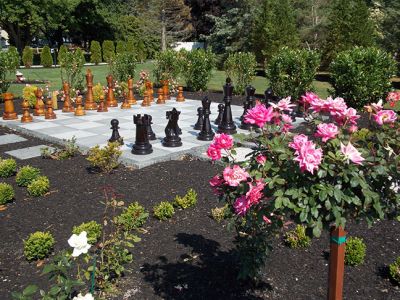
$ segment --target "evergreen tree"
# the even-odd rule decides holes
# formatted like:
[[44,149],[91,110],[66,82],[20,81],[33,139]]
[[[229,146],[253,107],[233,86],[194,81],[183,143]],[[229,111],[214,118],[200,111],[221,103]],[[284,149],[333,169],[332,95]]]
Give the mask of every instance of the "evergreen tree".
[[396,0],[384,0],[382,9],[383,11],[383,16],[381,25],[382,39],[382,43],[385,48],[389,51],[393,53],[397,54],[397,60],[400,60],[400,2]]
[[47,45],[43,47],[40,57],[41,65],[46,68],[51,67],[53,63],[53,60],[49,46],[48,47]]
[[114,42],[110,40],[105,40],[102,45],[103,53],[103,61],[110,63],[115,57],[115,49]]
[[191,21],[191,12],[190,7],[186,5],[184,0],[163,0],[161,7],[162,11],[160,12],[164,14],[165,25],[166,27],[167,40],[171,43],[179,41],[185,41],[189,39],[193,34],[193,27]]
[[119,40],[118,42],[117,40],[116,47],[116,54],[120,54],[125,52],[127,51],[126,46],[127,46],[126,42],[122,41],[123,40]]
[[68,51],[67,47],[65,45],[61,45],[59,49],[58,55],[57,57],[57,61],[60,66],[63,62],[65,58],[66,54]]
[[101,47],[99,42],[94,40],[92,42],[91,40],[90,50],[91,54],[90,61],[96,65],[97,65],[102,61],[101,58]]
[[31,47],[29,46],[25,46],[23,50],[22,57],[22,61],[24,65],[26,68],[30,68],[32,66],[33,62],[33,51]]

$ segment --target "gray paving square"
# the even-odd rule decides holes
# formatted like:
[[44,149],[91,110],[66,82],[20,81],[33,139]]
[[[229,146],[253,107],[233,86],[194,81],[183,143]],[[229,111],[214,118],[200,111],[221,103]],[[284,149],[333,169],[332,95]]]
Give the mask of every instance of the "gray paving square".
[[24,148],[19,149],[6,152],[5,153],[14,157],[18,159],[23,160],[41,156],[41,152],[40,149],[46,147],[50,149],[51,150],[55,150],[55,148],[47,146],[48,145],[39,145],[37,146],[36,146]]
[[8,134],[4,135],[0,135],[0,145],[1,145],[16,143],[25,141],[28,140],[18,135],[14,134]]

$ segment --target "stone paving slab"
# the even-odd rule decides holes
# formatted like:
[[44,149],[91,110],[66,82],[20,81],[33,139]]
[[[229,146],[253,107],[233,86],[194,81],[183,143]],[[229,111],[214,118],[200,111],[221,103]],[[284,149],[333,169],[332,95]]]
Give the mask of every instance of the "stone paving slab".
[[46,146],[52,153],[55,149],[55,148],[47,146],[48,145],[37,145],[39,146],[35,146],[24,148],[19,149],[5,152],[5,153],[14,157],[18,159],[23,160],[41,156],[41,148],[45,148]]
[[28,140],[18,135],[14,134],[6,134],[4,135],[0,135],[0,145],[12,144],[13,143],[23,142]]

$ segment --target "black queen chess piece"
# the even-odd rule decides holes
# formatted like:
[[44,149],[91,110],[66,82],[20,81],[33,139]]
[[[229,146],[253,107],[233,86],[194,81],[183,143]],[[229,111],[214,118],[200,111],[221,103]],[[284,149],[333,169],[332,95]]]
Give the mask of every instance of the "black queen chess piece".
[[112,119],[111,121],[111,125],[112,133],[111,137],[109,140],[109,142],[117,142],[121,145],[123,145],[124,144],[123,139],[120,135],[118,130],[119,128],[119,121],[116,119]]
[[194,129],[196,130],[200,130],[202,129],[204,116],[203,115],[203,109],[204,108],[200,107],[197,110],[197,114],[198,118],[196,124],[194,125]]
[[203,123],[202,128],[200,132],[197,137],[198,140],[208,141],[213,140],[215,134],[212,129],[210,121],[209,116],[211,113],[210,109],[211,101],[206,97],[208,96],[204,97],[202,101],[203,111]]
[[248,110],[253,108],[255,105],[255,93],[256,89],[250,85],[246,87],[246,100],[245,100],[243,105],[244,109],[242,116],[240,117],[241,123],[240,128],[246,130],[250,130],[252,127],[252,125],[243,121],[245,121],[245,114],[246,116]]
[[231,79],[229,77],[226,79],[226,83],[223,87],[224,95],[224,109],[223,116],[221,122],[221,123],[218,127],[218,133],[233,134],[234,134],[238,131],[236,131],[236,126],[233,120],[231,106],[232,96],[234,87],[231,83]]
[[156,140],[156,136],[152,129],[151,125],[153,124],[152,120],[152,116],[149,115],[148,117],[149,119],[149,123],[147,127],[147,131],[148,139],[151,140]]
[[220,103],[219,105],[218,103],[218,115],[214,122],[215,125],[220,125],[222,120],[224,109],[224,104]]
[[133,116],[133,121],[136,126],[136,135],[135,142],[132,148],[132,154],[140,155],[144,155],[149,154],[153,152],[152,146],[149,142],[147,131],[147,128],[150,122],[149,115],[146,114],[142,116],[139,114]]
[[166,147],[178,147],[182,146],[182,142],[180,137],[179,136],[180,132],[181,132],[179,127],[178,124],[179,116],[181,112],[176,110],[174,107],[171,111],[167,111],[166,114],[166,118],[168,119],[168,123],[165,129],[165,132],[166,136],[162,141],[162,145]]

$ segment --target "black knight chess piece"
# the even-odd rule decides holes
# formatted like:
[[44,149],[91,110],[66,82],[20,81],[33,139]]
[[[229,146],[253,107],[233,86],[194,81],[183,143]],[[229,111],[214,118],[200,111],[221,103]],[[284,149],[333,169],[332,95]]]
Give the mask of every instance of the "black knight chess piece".
[[224,109],[223,116],[221,122],[221,123],[218,127],[218,133],[233,134],[234,134],[238,131],[236,131],[236,126],[233,120],[231,106],[232,96],[234,87],[231,83],[231,79],[229,77],[226,79],[226,83],[223,87],[224,93]]
[[135,143],[132,148],[132,154],[143,155],[149,154],[153,152],[152,146],[149,142],[147,131],[147,128],[150,122],[149,115],[145,114],[146,115],[142,116],[139,114],[135,116],[133,116],[133,121],[136,126],[136,136]]
[[109,138],[109,142],[117,142],[121,145],[123,145],[124,144],[123,139],[120,135],[118,130],[119,128],[119,121],[116,119],[112,119],[111,122],[111,128],[109,129],[112,129],[112,135],[110,139]]
[[223,117],[224,109],[224,104],[220,103],[219,105],[218,103],[218,115],[214,122],[215,125],[220,125]]
[[171,111],[167,111],[166,114],[166,118],[169,120],[165,130],[166,137],[164,138],[162,142],[163,146],[168,147],[178,147],[182,146],[182,142],[180,137],[179,136],[180,132],[179,134],[180,129],[178,125],[179,116],[181,111],[177,111],[174,107]]
[[246,87],[246,100],[245,100],[243,105],[244,109],[242,116],[240,117],[241,123],[240,128],[246,130],[248,130],[252,128],[252,125],[244,122],[244,117],[247,113],[247,111],[255,106],[255,88],[250,85]]
[[212,129],[209,117],[210,113],[211,113],[210,109],[211,101],[206,97],[208,96],[204,97],[202,101],[203,111],[203,123],[202,128],[200,132],[197,137],[198,140],[208,141],[213,140],[215,134]]
[[194,129],[197,130],[201,130],[203,125],[203,118],[204,120],[203,113],[203,108],[201,107],[200,106],[197,110],[198,119],[197,120],[196,124],[194,125]]
[[151,140],[156,140],[156,136],[152,129],[151,125],[153,124],[152,121],[152,116],[149,115],[148,117],[149,119],[149,123],[147,127],[147,131],[148,139]]

